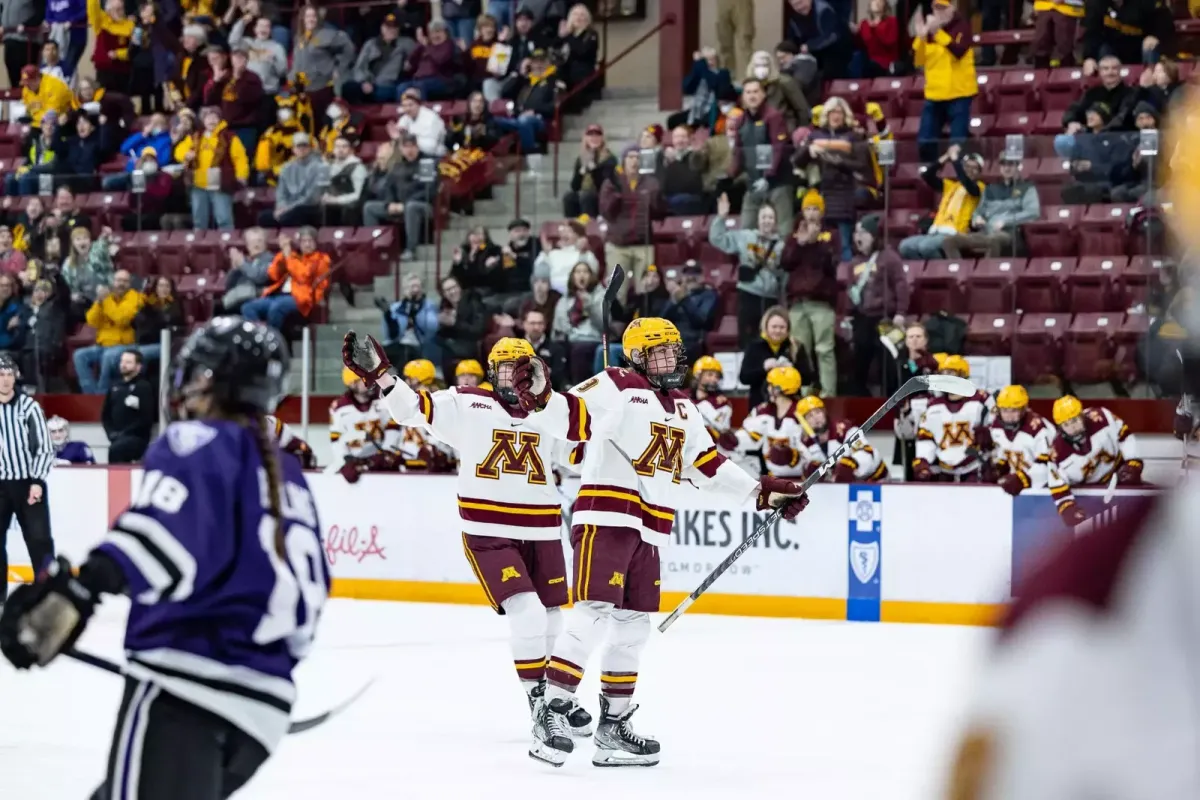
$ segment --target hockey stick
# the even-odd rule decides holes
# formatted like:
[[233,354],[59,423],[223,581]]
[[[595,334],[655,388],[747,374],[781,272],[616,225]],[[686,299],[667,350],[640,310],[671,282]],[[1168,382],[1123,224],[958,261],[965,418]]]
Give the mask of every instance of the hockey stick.
[[[286,734],[291,735],[305,732],[321,725],[333,717],[339,714],[359,699],[375,681],[374,677],[348,698],[331,708],[310,718],[292,721]],[[115,675],[128,677],[128,673],[118,664],[110,660],[72,648],[62,652],[66,657]]]
[[[822,479],[853,446],[865,441],[866,434],[889,412],[908,397],[919,392],[936,391],[967,397],[974,395],[976,388],[966,379],[951,375],[932,374],[913,377],[904,384],[868,419],[859,427],[856,433],[840,445],[803,483],[799,495],[803,495],[816,483]],[[775,524],[782,514],[782,508],[777,508],[771,512],[752,534],[748,537],[717,566],[690,595],[685,598],[657,628],[663,633],[746,552],[769,529]]]
[[609,332],[611,321],[611,308],[617,297],[624,283],[625,273],[621,265],[615,265],[608,285],[605,289],[602,306],[602,339],[603,361],[606,370],[609,366]]

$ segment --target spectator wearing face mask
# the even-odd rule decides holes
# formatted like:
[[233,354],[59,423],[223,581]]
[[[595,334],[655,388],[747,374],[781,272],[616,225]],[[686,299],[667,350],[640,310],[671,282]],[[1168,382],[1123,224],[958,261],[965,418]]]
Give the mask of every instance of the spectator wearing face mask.
[[756,51],[747,67],[745,78],[759,81],[763,87],[767,104],[782,114],[789,132],[799,127],[808,125],[812,115],[811,108],[801,88],[791,77],[780,72],[776,61],[772,54],[766,51]]
[[254,172],[256,185],[276,186],[279,175],[284,166],[292,158],[294,147],[294,138],[296,134],[305,132],[295,110],[294,103],[281,104],[277,110],[275,123],[266,129],[259,139],[255,153]]
[[141,157],[146,148],[151,148],[156,156],[156,164],[170,164],[172,145],[166,116],[160,112],[150,115],[141,131],[131,135],[120,145],[120,154],[127,158],[125,172],[108,175],[101,181],[104,191],[128,191],[130,183],[130,174],[136,168]]
[[139,158],[133,161],[134,169],[142,171],[144,182],[144,191],[133,202],[132,213],[122,216],[122,226],[124,230],[137,230],[139,226],[144,230],[156,230],[161,229],[163,215],[181,211],[178,195],[175,192],[175,183],[171,175],[160,169],[157,153],[152,147],[145,147]]
[[330,103],[326,112],[327,122],[322,128],[317,140],[319,153],[326,156],[332,155],[335,143],[339,137],[347,139],[352,148],[357,147],[360,139],[363,126],[363,118],[361,114],[353,113],[345,100],[339,98]]

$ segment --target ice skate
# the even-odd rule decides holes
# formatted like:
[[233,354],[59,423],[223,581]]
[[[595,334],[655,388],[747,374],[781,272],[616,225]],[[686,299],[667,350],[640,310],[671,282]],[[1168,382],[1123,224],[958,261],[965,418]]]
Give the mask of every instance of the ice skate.
[[529,751],[529,757],[560,768],[574,749],[567,716],[571,709],[570,701],[558,698],[547,701],[541,698],[535,701],[536,709],[533,731],[533,742]]
[[593,717],[572,697],[570,701],[571,707],[566,717],[571,736],[575,738],[589,738],[593,732],[592,727]]
[[595,733],[596,750],[593,759],[593,765],[603,767],[640,766],[652,766],[658,764],[660,757],[660,746],[658,741],[636,734],[628,721],[638,706],[632,704],[620,715],[611,715],[609,702],[603,695],[600,700],[601,706],[601,717]]

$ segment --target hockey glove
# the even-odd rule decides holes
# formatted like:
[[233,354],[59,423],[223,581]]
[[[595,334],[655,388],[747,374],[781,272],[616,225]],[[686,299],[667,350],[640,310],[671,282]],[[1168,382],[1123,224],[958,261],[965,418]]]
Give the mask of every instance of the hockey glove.
[[517,395],[521,408],[528,413],[541,410],[549,400],[551,393],[551,387],[548,379],[549,369],[541,359],[536,357],[523,356],[516,360],[513,375],[513,388]]
[[756,504],[756,510],[781,509],[783,518],[787,521],[793,521],[809,503],[809,497],[805,494],[800,494],[802,488],[801,484],[792,481],[771,476],[763,476],[760,481]]
[[797,452],[787,445],[775,444],[769,448],[765,459],[770,463],[780,466],[794,466]]
[[450,456],[440,449],[436,447],[431,447],[428,463],[430,472],[440,474],[455,472],[455,466]]
[[399,460],[397,454],[389,451],[380,451],[371,456],[367,463],[368,470],[374,472],[378,472],[397,471]]
[[836,483],[853,483],[856,479],[855,467],[849,464],[839,461],[832,471],[833,481]]
[[0,650],[17,669],[28,669],[34,665],[45,666],[61,652],[72,646],[82,633],[94,610],[97,597],[72,574],[70,561],[59,555],[32,584],[25,584],[14,590],[0,615]]
[[1191,414],[1183,413],[1176,411],[1173,423],[1173,432],[1175,437],[1185,441],[1192,437],[1195,426],[1195,419]]
[[737,451],[739,443],[737,435],[731,431],[727,431],[720,433],[716,439],[716,443],[719,448],[728,451]]
[[973,435],[974,443],[977,450],[982,454],[987,454],[994,448],[994,444],[991,433],[990,428],[986,426],[980,426],[975,428]]
[[934,477],[931,465],[925,459],[916,459],[913,464],[913,476],[915,481],[932,481]]
[[1002,477],[998,482],[999,485],[1005,492],[1014,497],[1018,496],[1029,485],[1028,480],[1021,471],[1013,471]]
[[345,334],[342,350],[343,365],[369,386],[373,386],[392,366],[382,346],[371,335],[367,335],[360,340],[354,331],[350,331]]
[[1122,486],[1133,485],[1140,485],[1142,482],[1142,474],[1143,466],[1141,460],[1130,460],[1122,464],[1118,471],[1117,478],[1117,483]]
[[1064,523],[1070,527],[1074,528],[1088,519],[1087,515],[1073,502],[1066,507],[1060,510],[1060,515]]
[[339,472],[346,481],[351,484],[357,483],[361,473],[365,468],[364,462],[360,459],[353,457],[347,457]]

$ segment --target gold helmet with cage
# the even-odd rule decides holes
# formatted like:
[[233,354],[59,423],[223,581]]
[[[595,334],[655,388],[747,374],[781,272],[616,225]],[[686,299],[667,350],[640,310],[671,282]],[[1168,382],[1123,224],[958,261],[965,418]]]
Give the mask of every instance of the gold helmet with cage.
[[1053,420],[1056,425],[1061,425],[1079,416],[1083,413],[1083,407],[1081,401],[1073,395],[1065,395],[1055,401],[1052,411]]
[[817,395],[811,395],[797,400],[796,413],[800,416],[805,416],[810,412],[819,409],[824,410],[825,406],[822,400]]
[[723,377],[723,369],[721,363],[715,357],[706,355],[697,359],[693,366],[692,371],[693,375],[698,377],[703,372],[711,371],[717,373],[718,377]]
[[405,364],[402,371],[403,378],[407,381],[414,382],[423,387],[431,386],[436,379],[436,369],[432,361],[425,359],[415,359]]
[[964,378],[970,378],[970,370],[969,365],[965,358],[959,355],[946,355],[942,360],[938,362],[938,372],[944,374],[949,373]]
[[507,387],[500,382],[499,368],[502,363],[513,362],[523,357],[536,358],[536,352],[530,343],[524,339],[512,337],[503,337],[495,343],[488,354],[487,363],[487,378],[497,393],[505,403],[512,405],[518,403],[516,391],[512,388],[510,376]]
[[628,324],[622,337],[622,349],[627,363],[636,371],[646,376],[652,385],[665,391],[681,386],[687,373],[686,361],[681,334],[673,323],[665,319],[654,317],[636,318]]
[[693,380],[696,388],[708,394],[717,394],[720,390],[720,384],[723,377],[723,369],[719,360],[711,356],[705,355],[697,359],[692,369]]
[[998,394],[996,398],[996,405],[999,409],[1022,410],[1028,407],[1029,403],[1029,398],[1028,393],[1023,386],[1014,384],[1004,387]]
[[773,367],[767,374],[766,381],[769,395],[771,387],[778,390],[779,394],[790,397],[799,393],[802,385],[801,375],[795,367],[789,365]]

